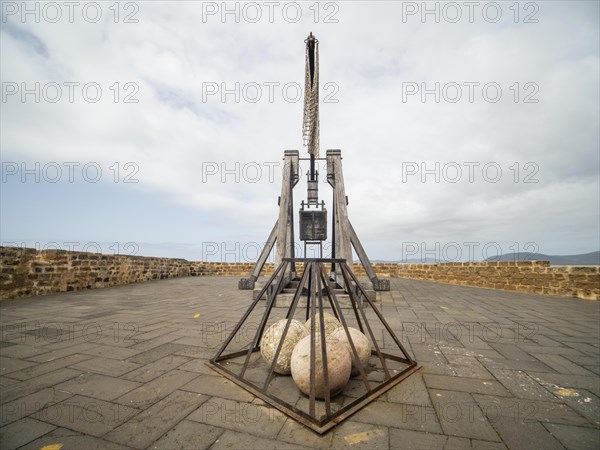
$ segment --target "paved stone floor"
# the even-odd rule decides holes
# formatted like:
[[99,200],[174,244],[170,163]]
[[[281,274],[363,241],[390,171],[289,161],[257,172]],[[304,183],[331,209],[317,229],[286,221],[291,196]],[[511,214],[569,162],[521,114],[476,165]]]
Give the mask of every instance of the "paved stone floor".
[[237,278],[201,277],[168,280],[49,296],[0,303],[1,324],[0,377],[1,397],[0,448],[37,448],[60,443],[63,449],[129,448],[142,449],[192,449],[385,448],[447,449],[451,448],[572,449],[599,448],[600,349],[599,344],[600,303],[447,285],[415,280],[393,279],[391,292],[382,294],[380,309],[422,369],[321,437],[224,379],[205,365],[249,304],[249,291],[237,291]]

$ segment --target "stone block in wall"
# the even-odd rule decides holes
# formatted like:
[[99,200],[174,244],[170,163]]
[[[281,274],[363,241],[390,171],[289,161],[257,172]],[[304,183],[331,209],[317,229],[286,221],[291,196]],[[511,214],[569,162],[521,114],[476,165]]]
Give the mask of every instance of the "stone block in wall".
[[568,271],[569,273],[578,274],[594,274],[598,273],[598,267],[594,266],[566,266],[568,267]]

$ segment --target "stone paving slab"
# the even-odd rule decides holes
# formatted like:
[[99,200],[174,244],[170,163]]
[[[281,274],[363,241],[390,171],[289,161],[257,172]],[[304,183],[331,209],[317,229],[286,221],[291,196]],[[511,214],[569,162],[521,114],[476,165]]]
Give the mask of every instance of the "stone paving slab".
[[[179,368],[186,363],[190,362],[190,359],[184,357],[172,355],[168,355],[153,362],[138,368],[122,376],[122,378],[132,381],[135,381],[145,383],[149,382],[166,373],[173,369]],[[186,369],[192,371],[194,370]]]
[[223,429],[195,422],[185,419],[180,422],[151,446],[152,449],[163,450],[181,449],[200,450],[207,449],[212,446],[219,437],[224,433]]
[[98,437],[102,436],[120,424],[128,420],[136,415],[138,411],[132,408],[92,398],[76,395],[35,413],[31,416],[38,420],[93,436]]
[[86,372],[71,380],[61,383],[56,386],[57,389],[74,394],[78,394],[97,399],[109,401],[114,399],[140,386],[140,383],[130,381],[126,381],[119,378],[94,373]]
[[70,380],[82,374],[80,371],[75,370],[68,368],[63,368],[53,372],[36,377],[25,381],[13,380],[15,382],[2,389],[0,393],[0,401],[3,405],[8,402],[36,392],[42,389],[56,385],[67,380]]
[[36,412],[46,407],[60,402],[72,396],[72,394],[52,387],[36,391],[29,395],[17,399],[10,402],[3,403],[0,409],[0,426],[4,426],[7,424],[31,415]]
[[106,450],[104,449],[117,450],[126,450],[126,447],[91,436],[64,428],[57,428],[51,432],[19,448],[26,450],[38,450],[46,447],[51,449],[58,444],[61,444],[63,449]]
[[474,399],[470,393],[462,392],[430,389],[430,394],[444,433],[445,435],[491,441],[500,441],[497,434],[491,424],[486,418],[484,413]]
[[[217,374],[206,365],[229,334],[249,304],[249,292],[237,290],[237,277],[193,277],[0,302],[0,449],[31,449],[60,444],[62,448],[209,449],[377,448],[428,449],[476,448],[481,449],[523,449],[527,448],[594,449],[600,447],[600,311],[596,302],[441,284],[419,280],[391,279],[391,290],[378,307],[409,352],[423,368],[322,437]],[[294,392],[299,406],[307,400]],[[376,325],[374,331],[379,340],[382,330]]]
[[115,402],[140,409],[143,409],[157,402],[192,380],[198,377],[198,374],[177,370],[173,370],[133,390],[128,392],[115,400]]
[[56,427],[51,424],[29,418],[24,418],[1,428],[0,429],[0,444],[2,448],[17,448],[22,446],[30,441],[46,434],[56,428]]
[[517,422],[510,418],[502,417],[495,420],[495,428],[506,444],[510,448],[535,449],[533,448],[548,449],[562,449],[565,447],[539,422]]
[[303,446],[298,444],[292,444],[272,439],[261,438],[254,435],[232,431],[228,430],[220,436],[210,448],[213,450],[249,449],[280,450],[308,450],[310,447]]
[[175,391],[170,394],[117,428],[105,435],[106,439],[132,448],[141,449],[147,448],[151,444],[167,432],[207,400],[208,397],[188,392],[180,391]]

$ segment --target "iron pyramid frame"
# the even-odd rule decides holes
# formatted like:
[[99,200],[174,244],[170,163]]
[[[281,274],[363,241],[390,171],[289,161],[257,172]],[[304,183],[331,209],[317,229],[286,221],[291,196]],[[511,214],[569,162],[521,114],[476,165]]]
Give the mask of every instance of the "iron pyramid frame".
[[[320,434],[325,433],[419,369],[417,362],[412,359],[379,310],[367,294],[345,259],[325,258],[283,258],[261,290],[215,355],[207,364],[216,371],[269,404]],[[350,345],[352,361],[359,367],[362,390],[357,398],[349,398],[347,403],[334,410],[328,389],[325,389],[324,404],[317,400],[315,391],[316,345],[322,346],[322,369],[325,385],[329,385],[329,374],[324,333],[316,333],[315,329],[325,329],[324,320],[325,299],[336,318],[340,321]],[[293,318],[297,311],[301,298],[306,298],[305,316],[311,323],[310,392],[308,396],[308,408],[303,408],[284,399],[273,390],[272,384],[280,375],[275,373],[274,369]],[[270,317],[274,310],[286,310],[275,306],[276,299],[288,282],[286,271],[293,265],[299,266],[304,263],[303,272],[285,316],[286,324],[271,364],[263,379],[248,375],[248,368],[267,364],[254,354],[260,351],[260,342]],[[340,269],[345,285],[355,287],[347,290],[351,308],[344,308],[353,316],[360,331],[368,337],[371,343],[371,364],[374,369],[368,371],[360,364],[358,354],[349,331],[348,321],[335,291],[336,282],[328,277],[326,266],[334,264]],[[261,301],[263,294],[267,294],[265,309],[261,317],[251,343],[241,350],[227,352],[231,345]],[[392,347],[399,355],[383,351],[367,315],[370,311],[391,338]],[[320,327],[315,326],[318,319]],[[324,406],[324,414],[320,413]]]

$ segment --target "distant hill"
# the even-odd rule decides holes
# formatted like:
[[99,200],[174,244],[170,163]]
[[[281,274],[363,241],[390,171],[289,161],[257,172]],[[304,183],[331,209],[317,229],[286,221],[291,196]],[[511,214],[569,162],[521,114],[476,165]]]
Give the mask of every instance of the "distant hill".
[[[573,255],[549,255],[538,253],[529,253],[525,252],[519,253],[510,253],[488,258],[484,261],[504,261],[527,260],[539,260],[550,261],[550,265],[600,265],[600,250],[592,253]],[[411,258],[404,260],[372,260],[373,263],[389,263],[424,264],[443,263],[445,261],[432,258]]]
[[551,265],[600,265],[600,251],[575,255],[549,255],[538,253],[511,253],[489,258],[485,261],[503,261],[526,260],[545,260],[549,261]]

